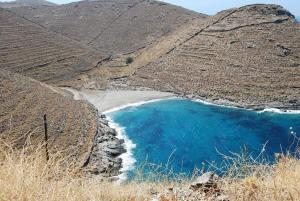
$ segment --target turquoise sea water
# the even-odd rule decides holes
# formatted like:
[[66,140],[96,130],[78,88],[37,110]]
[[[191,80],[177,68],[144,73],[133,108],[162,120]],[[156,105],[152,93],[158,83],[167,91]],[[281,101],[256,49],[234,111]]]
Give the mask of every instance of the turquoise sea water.
[[209,105],[184,99],[169,99],[133,107],[129,107],[124,109],[107,114],[107,116],[120,126],[125,128],[126,135],[136,146],[133,150],[133,156],[136,161],[135,166],[137,167],[145,162],[157,164],[164,164],[169,163],[170,167],[176,172],[191,173],[195,167],[201,167],[203,163],[214,162],[218,165],[222,163],[223,158],[218,152],[228,155],[232,152],[240,152],[242,147],[246,147],[250,154],[255,158],[261,151],[263,146],[266,142],[265,155],[272,161],[274,154],[288,149],[292,150],[295,147],[289,148],[295,138],[290,133],[298,133],[298,138],[300,133],[300,114],[281,114],[268,112],[260,113],[248,110]]

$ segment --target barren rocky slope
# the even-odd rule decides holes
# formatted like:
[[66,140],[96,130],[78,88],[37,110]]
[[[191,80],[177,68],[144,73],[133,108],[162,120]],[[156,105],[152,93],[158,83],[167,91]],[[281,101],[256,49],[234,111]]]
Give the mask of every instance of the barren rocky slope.
[[57,32],[95,48],[105,55],[127,53],[135,51],[147,45],[161,37],[170,33],[181,25],[194,18],[203,18],[206,16],[176,6],[161,2],[150,0],[116,0],[104,1],[84,1],[53,7],[45,7],[31,8],[25,7],[12,9],[12,11],[46,27],[52,31]]
[[0,39],[0,68],[20,73],[38,80],[57,84],[64,80],[70,79],[79,74],[96,66],[98,62],[104,58],[98,53],[86,46],[84,46],[68,38],[50,31],[41,26],[21,17],[18,16],[10,11],[0,8],[0,28],[1,32]]
[[73,100],[72,96],[60,89],[8,71],[0,70],[0,139],[13,143],[14,147],[21,148],[26,145],[36,145],[44,142],[43,114],[47,115],[49,141],[49,152],[51,156],[60,153],[60,157],[64,157],[65,161],[75,165],[74,168],[79,169],[95,174],[101,174],[107,176],[117,175],[122,162],[117,157],[124,151],[122,147],[122,142],[115,137],[115,131],[109,128],[106,120],[99,118],[98,113],[93,107],[85,102]]
[[171,91],[185,95],[189,95],[220,102],[220,100],[226,100],[242,106],[257,108],[268,106],[280,108],[300,109],[300,26],[296,22],[293,15],[279,6],[273,5],[252,5],[235,9],[227,10],[208,18],[206,22],[194,20],[189,25],[170,36],[164,38],[159,42],[150,47],[137,57],[131,67],[138,70],[126,79],[114,80],[110,85],[117,87],[131,86],[136,87],[147,87],[158,90]]
[[[2,33],[0,37],[0,67],[15,72],[31,77],[35,79],[60,86],[67,86],[93,88],[105,88],[108,78],[117,77],[124,72],[128,72],[126,60],[131,54],[143,51],[143,49],[163,36],[169,35],[183,24],[194,18],[204,19],[206,16],[175,6],[155,1],[121,0],[123,1],[84,1],[58,6],[27,6],[6,10],[0,9],[0,27]],[[102,64],[112,60],[117,61],[110,65],[108,72]],[[100,67],[100,76],[92,76]],[[109,72],[115,68],[117,72]],[[121,69],[113,67],[126,67]]]
[[26,6],[30,6],[34,7],[41,6],[53,6],[57,5],[53,3],[45,0],[14,0],[16,1],[4,2],[0,2],[0,7],[5,8],[21,7]]

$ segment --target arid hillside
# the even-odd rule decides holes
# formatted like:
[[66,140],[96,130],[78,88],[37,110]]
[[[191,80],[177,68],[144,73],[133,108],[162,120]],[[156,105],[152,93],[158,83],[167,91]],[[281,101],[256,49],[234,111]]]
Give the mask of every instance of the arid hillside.
[[21,7],[26,6],[36,7],[39,6],[53,6],[57,5],[53,3],[45,0],[15,0],[17,1],[4,2],[0,2],[0,7],[5,8]]
[[92,46],[105,55],[123,54],[133,52],[140,49],[156,40],[162,36],[167,35],[183,24],[194,18],[203,18],[206,16],[182,8],[165,3],[151,0],[112,0],[110,1],[82,1],[55,7],[21,8],[14,8],[12,11],[46,27],[50,30],[64,35],[88,45]]
[[26,77],[3,70],[0,70],[0,89],[1,93],[0,100],[1,104],[0,109],[1,112],[0,117],[0,138],[9,142],[13,141],[16,148],[21,148],[26,144],[34,144],[43,143],[44,135],[43,117],[46,113],[48,120],[49,146],[50,155],[58,151],[62,151],[64,156],[69,156],[75,161],[79,158],[78,162],[83,164],[92,146],[94,136],[97,132],[97,113],[91,106],[83,102],[74,101],[71,96],[58,89]]
[[40,81],[57,84],[64,80],[71,79],[82,72],[90,69],[97,65],[97,63],[103,59],[103,57],[92,49],[68,38],[50,31],[43,27],[28,20],[18,16],[10,11],[0,8],[0,27],[1,31],[0,42],[0,68],[15,72],[31,77]]
[[48,132],[48,146],[50,158],[58,155],[65,160],[63,164],[67,164],[76,170],[82,170],[85,172],[107,176],[117,175],[121,165],[121,161],[118,157],[124,150],[122,147],[122,141],[116,138],[116,132],[108,127],[107,121],[100,118],[96,109],[91,105],[83,101],[74,101],[72,95],[63,90],[5,70],[0,70],[0,138],[1,142],[11,143],[14,148],[20,149],[24,147],[36,146],[45,143],[44,134],[44,122],[43,117],[47,114]]
[[153,45],[139,55],[131,65],[131,69],[137,69],[127,79],[113,80],[110,85],[122,87],[126,86],[141,87],[147,87],[158,90],[169,91],[216,101],[225,100],[248,107],[261,108],[265,106],[300,109],[300,26],[295,20],[294,16],[280,6],[272,5],[251,5],[235,9],[227,10],[209,18],[205,21],[194,20],[183,29],[179,30],[170,36],[162,38],[160,42]]
[[[129,67],[125,60],[132,54],[136,54],[164,36],[170,35],[182,25],[195,18],[204,20],[206,16],[175,6],[161,2],[153,1],[121,0],[123,1],[84,1],[58,6],[27,6],[0,10],[0,27],[2,33],[0,37],[0,67],[51,84],[59,86],[67,86],[105,89],[108,78],[119,76],[120,69],[116,68],[118,72],[107,72],[102,64],[112,60],[116,62],[109,67]],[[90,76],[94,71],[94,67],[96,71],[101,68],[100,76]],[[126,73],[129,69],[123,68],[120,73]]]
[[[75,40],[79,43],[89,47],[101,55],[91,66],[73,76],[62,77],[62,81],[54,83],[58,85],[99,89],[116,88],[148,88],[165,91],[169,91],[219,102],[227,101],[242,106],[257,108],[268,106],[282,108],[299,109],[300,79],[299,73],[300,55],[300,41],[299,26],[296,22],[294,16],[283,8],[275,5],[254,5],[223,11],[214,16],[207,17],[175,6],[155,1],[144,1],[125,0],[117,2],[109,1],[87,1],[69,4],[53,8],[45,7],[33,8],[27,7],[10,9],[12,11],[41,25],[47,29]],[[129,57],[133,58],[133,63],[129,65],[126,61]]]

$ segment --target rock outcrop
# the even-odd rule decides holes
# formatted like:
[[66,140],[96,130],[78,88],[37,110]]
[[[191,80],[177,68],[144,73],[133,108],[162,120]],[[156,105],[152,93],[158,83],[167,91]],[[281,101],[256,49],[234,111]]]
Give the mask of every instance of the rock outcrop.
[[217,174],[216,176],[214,172],[208,172],[196,178],[194,182],[192,182],[190,187],[195,190],[201,189],[202,190],[205,192],[213,191],[217,191],[217,178],[218,180]]
[[218,187],[218,184],[220,181],[218,176],[212,172],[208,172],[196,178],[194,182],[191,183],[189,187],[186,185],[182,185],[171,187],[170,187],[162,193],[154,196],[153,200],[188,200],[211,201],[229,201],[229,197],[225,195],[224,194]]
[[99,117],[98,122],[98,131],[94,139],[93,146],[90,153],[89,157],[87,159],[85,169],[87,173],[95,175],[99,175],[103,177],[112,177],[121,174],[120,170],[122,167],[122,159],[118,156],[126,152],[124,144],[124,140],[121,140],[116,137],[117,134],[115,130],[109,127],[108,122],[105,118]]

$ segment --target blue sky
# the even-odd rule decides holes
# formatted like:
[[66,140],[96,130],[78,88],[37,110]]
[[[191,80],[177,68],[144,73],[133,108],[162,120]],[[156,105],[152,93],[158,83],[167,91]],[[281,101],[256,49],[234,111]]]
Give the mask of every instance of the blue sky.
[[[162,1],[181,6],[198,12],[207,14],[212,15],[222,10],[235,7],[238,7],[249,4],[259,3],[278,4],[283,6],[291,12],[296,16],[300,17],[300,0],[160,0]],[[48,0],[59,4],[69,3],[73,1],[75,0]],[[0,0],[1,1],[6,1],[4,0]],[[9,1],[11,0],[6,0]]]
[[277,4],[281,5],[287,9],[295,15],[300,17],[300,0],[161,0],[172,4],[173,4],[182,6],[189,9],[194,10],[198,12],[207,14],[212,15],[220,11],[231,8],[236,7],[238,7],[250,4],[261,3],[273,4]]

